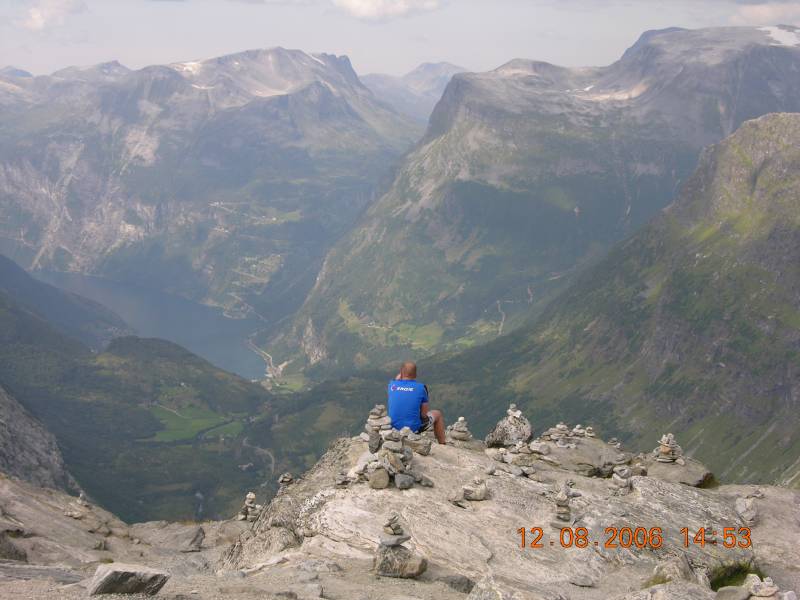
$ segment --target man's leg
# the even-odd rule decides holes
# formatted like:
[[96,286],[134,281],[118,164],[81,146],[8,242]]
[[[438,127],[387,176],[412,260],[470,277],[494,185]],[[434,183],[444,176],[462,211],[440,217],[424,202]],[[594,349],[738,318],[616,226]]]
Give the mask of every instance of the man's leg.
[[446,441],[444,419],[442,412],[438,410],[430,410],[429,413],[434,419],[434,433],[438,443],[444,445]]

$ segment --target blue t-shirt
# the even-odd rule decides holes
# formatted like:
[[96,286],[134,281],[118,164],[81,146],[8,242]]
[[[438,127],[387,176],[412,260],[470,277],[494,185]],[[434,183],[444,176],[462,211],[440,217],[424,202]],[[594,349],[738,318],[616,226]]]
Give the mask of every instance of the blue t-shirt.
[[407,426],[414,432],[418,432],[422,425],[420,411],[422,403],[428,403],[428,394],[427,387],[422,383],[415,380],[392,380],[388,386],[388,414],[392,421],[392,426],[397,429],[401,429]]

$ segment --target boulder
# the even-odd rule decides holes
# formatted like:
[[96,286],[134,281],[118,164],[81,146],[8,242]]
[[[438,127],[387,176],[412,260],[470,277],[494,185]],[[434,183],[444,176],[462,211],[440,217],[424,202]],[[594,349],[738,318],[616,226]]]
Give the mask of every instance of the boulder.
[[409,489],[414,486],[415,481],[413,476],[407,474],[401,473],[396,474],[394,479],[396,487],[402,490]]
[[713,479],[713,475],[703,464],[693,459],[684,457],[684,466],[677,463],[665,463],[659,462],[651,458],[645,464],[648,476],[672,483],[679,483],[695,487],[700,487],[706,484]]
[[378,468],[370,474],[369,479],[369,484],[370,488],[375,489],[384,489],[388,487],[390,481],[389,477],[389,473],[383,468]]
[[97,569],[88,587],[88,595],[117,594],[133,594],[156,595],[167,582],[170,576],[167,572],[138,565],[114,563],[101,565]]
[[374,569],[378,575],[386,577],[403,578],[415,578],[424,573],[427,568],[427,559],[415,554],[409,549],[404,546],[391,546],[379,545],[374,561]]
[[518,442],[522,442],[527,443],[532,438],[532,428],[530,423],[526,417],[522,416],[507,416],[498,422],[494,429],[485,437],[485,442],[488,447],[508,447],[513,446]]

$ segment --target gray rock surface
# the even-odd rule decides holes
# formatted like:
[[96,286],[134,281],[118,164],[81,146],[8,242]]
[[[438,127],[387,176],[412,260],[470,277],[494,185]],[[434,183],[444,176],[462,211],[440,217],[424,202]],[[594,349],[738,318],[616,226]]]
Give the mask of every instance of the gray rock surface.
[[750,597],[750,592],[743,587],[731,586],[726,586],[718,589],[714,600],[748,600]]
[[39,486],[74,491],[78,490],[77,484],[67,471],[61,453],[54,436],[37,420],[32,416],[12,397],[4,389],[0,388],[0,472],[32,483]]
[[690,458],[684,457],[685,464],[681,465],[677,463],[663,463],[651,458],[643,462],[647,470],[648,475],[659,479],[696,487],[702,486],[708,483],[712,480],[712,473],[703,465],[697,461]]
[[[746,496],[751,488],[736,486],[702,489],[649,476],[631,476],[631,492],[621,496],[609,477],[583,475],[577,464],[586,461],[595,469],[614,462],[621,452],[598,439],[582,438],[574,449],[553,449],[571,468],[544,463],[535,473],[536,480],[500,471],[501,465],[481,450],[439,445],[430,456],[416,456],[415,463],[437,481],[433,489],[417,486],[401,494],[375,492],[365,482],[342,489],[333,488],[329,474],[350,468],[364,452],[365,443],[359,439],[340,440],[290,492],[275,499],[252,529],[222,560],[227,569],[248,568],[275,554],[270,548],[280,547],[285,555],[323,556],[341,563],[351,560],[373,561],[374,550],[385,533],[381,525],[386,514],[397,513],[403,519],[409,552],[427,558],[428,570],[414,585],[436,580],[436,572],[458,573],[477,583],[490,576],[500,591],[495,593],[486,581],[473,594],[522,594],[522,599],[570,597],[581,600],[711,599],[714,594],[696,575],[699,569],[710,572],[724,564],[772,561],[769,572],[781,573],[777,581],[782,589],[795,589],[796,565],[792,552],[800,525],[790,514],[800,500],[800,492],[765,486],[759,514],[776,513],[776,522],[763,518],[752,528],[753,548],[726,549],[715,545],[683,547],[681,528],[744,526],[734,506],[736,497]],[[571,498],[570,511],[574,527],[586,527],[599,548],[562,549],[550,524],[555,506],[555,492],[568,480],[581,495]],[[606,527],[663,528],[663,545],[659,548],[603,548]],[[452,504],[449,497],[462,492],[463,484],[481,476],[492,465],[499,466],[490,480],[491,492],[483,502],[465,502],[466,508]],[[522,526],[544,528],[544,547],[521,549],[517,530]],[[657,569],[670,582],[644,589]],[[381,598],[383,588],[375,587],[370,597]],[[579,452],[580,461],[569,461],[569,452]],[[287,537],[283,532],[307,532],[301,537],[294,533]],[[779,530],[777,519],[782,519],[783,531]],[[282,527],[269,526],[271,519]]]
[[158,593],[171,576],[165,572],[139,565],[114,563],[109,565],[100,565],[88,586],[88,595],[119,594],[133,594],[154,595]]
[[156,547],[181,552],[200,552],[206,535],[204,528],[200,525],[173,523],[162,521],[131,525],[130,530],[130,536]]

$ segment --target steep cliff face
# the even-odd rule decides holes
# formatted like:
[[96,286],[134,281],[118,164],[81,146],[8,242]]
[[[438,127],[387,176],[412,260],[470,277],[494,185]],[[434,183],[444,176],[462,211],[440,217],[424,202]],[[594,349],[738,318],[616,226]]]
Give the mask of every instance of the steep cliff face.
[[[406,158],[390,191],[371,207],[355,229],[329,252],[324,269],[294,324],[275,340],[274,348],[291,353],[309,318],[327,344],[329,360],[341,367],[380,363],[404,354],[463,348],[512,330],[551,299],[577,269],[600,258],[612,244],[635,230],[671,201],[680,182],[690,174],[702,147],[731,133],[742,121],[768,112],[800,110],[800,46],[782,45],[769,29],[725,28],[693,31],[678,29],[648,32],[616,63],[606,68],[569,69],[535,61],[515,60],[489,73],[456,75],[438,104],[423,142]],[[780,31],[794,37],[792,28]]]
[[77,491],[77,485],[66,469],[61,453],[54,437],[40,422],[35,419],[13,398],[0,387],[0,472],[13,477],[27,481],[41,487],[54,488],[70,491]]
[[291,309],[307,293],[326,248],[355,218],[394,159],[414,142],[420,129],[376,99],[359,81],[347,58],[278,48],[246,52],[204,61],[155,66],[132,72],[115,62],[86,69],[71,68],[46,77],[25,77],[9,73],[0,74],[0,131],[0,249],[27,268],[78,271],[166,290],[223,307],[233,315],[258,311],[272,319]]

